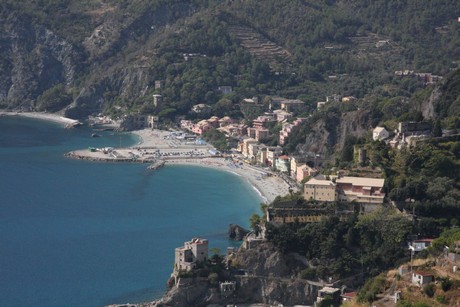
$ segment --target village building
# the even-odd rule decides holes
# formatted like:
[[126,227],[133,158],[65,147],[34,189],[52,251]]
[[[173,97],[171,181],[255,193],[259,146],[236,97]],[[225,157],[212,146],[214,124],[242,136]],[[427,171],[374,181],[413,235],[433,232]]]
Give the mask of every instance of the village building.
[[324,107],[325,107],[326,103],[325,101],[319,101],[321,102],[317,102],[317,108],[318,110]]
[[219,285],[220,293],[224,295],[224,296],[228,296],[232,294],[236,291],[236,281],[227,281],[223,282],[220,282]]
[[336,187],[335,183],[329,180],[312,178],[307,182],[305,183],[304,188],[304,198],[307,200],[312,200],[324,202],[333,202],[337,200],[338,196],[338,192],[336,191]]
[[412,273],[412,283],[421,287],[426,284],[430,283],[434,281],[434,277],[432,274],[420,271],[417,271]]
[[379,140],[380,141],[387,139],[389,136],[389,132],[383,127],[375,127],[373,131],[373,140],[375,141]]
[[192,240],[184,243],[184,246],[175,249],[175,255],[174,270],[173,274],[176,275],[180,272],[184,271],[188,272],[194,269],[198,263],[206,262],[208,258],[208,240],[199,238],[193,238]]
[[341,101],[344,103],[349,103],[353,102],[357,100],[357,98],[353,96],[344,96]]
[[357,296],[357,292],[348,292],[341,294],[342,302],[350,302]]
[[339,298],[341,291],[339,288],[335,288],[326,286],[319,290],[318,291],[317,300],[316,298],[316,303],[320,303],[322,301],[327,297],[330,297],[337,300]]
[[128,114],[130,115],[125,115],[120,122],[120,128],[124,130],[135,130],[147,128],[156,128],[158,121],[158,116],[143,114]]
[[288,120],[292,118],[293,116],[294,115],[290,112],[286,112],[285,110],[277,109],[279,110],[274,110],[273,113],[277,122],[283,122]]
[[297,99],[295,100],[290,100],[286,99],[286,100],[281,101],[280,108],[285,111],[288,112],[296,112],[300,110],[305,107],[305,103],[302,101]]
[[295,127],[299,126],[301,124],[306,121],[306,118],[298,118],[291,123],[284,123],[282,128],[280,132],[279,133],[279,143],[280,145],[284,145],[286,143],[287,139]]
[[193,106],[191,111],[198,114],[210,114],[210,113],[212,109],[210,105],[205,104],[201,103]]
[[433,239],[427,238],[423,238],[425,239],[416,239],[409,243],[410,246],[413,247],[413,251],[415,252],[419,252],[431,246]]
[[343,177],[338,176],[334,181],[327,179],[321,179],[313,178],[304,184],[304,198],[307,200],[312,200],[328,202],[338,201],[339,202],[353,202],[365,205],[374,205],[383,204],[385,194],[383,191],[384,179],[357,177],[351,177],[347,176]]
[[254,139],[250,138],[248,139],[244,139],[243,142],[239,143],[241,144],[241,152],[244,158],[247,158],[249,155],[249,145],[254,144],[258,144],[258,142]]
[[220,86],[216,89],[220,92],[224,94],[227,94],[232,93],[232,86]]
[[278,146],[272,146],[267,148],[267,161],[269,166],[274,166],[277,158],[282,154],[283,150],[283,148]]
[[192,130],[192,132],[197,134],[200,135],[214,128],[214,126],[210,124],[207,120],[202,120],[197,123],[198,124],[193,125]]
[[276,160],[275,168],[281,172],[285,173],[289,173],[290,167],[290,160],[288,156],[284,155],[279,157]]
[[363,204],[383,204],[385,194],[383,191],[384,179],[371,178],[357,177],[350,177],[347,176],[343,177],[336,178],[336,182],[338,194],[338,202],[355,202]]
[[318,174],[318,170],[314,168],[312,168],[308,165],[306,164],[301,165],[297,166],[295,175],[296,181],[300,183],[303,180],[307,177],[310,177],[315,176]]
[[235,123],[235,120],[229,117],[230,116],[226,116],[220,119],[219,120],[219,127],[224,127],[232,124]]
[[164,80],[155,80],[155,89],[160,89],[164,88],[164,84],[165,84]]
[[247,134],[247,125],[241,124],[230,124],[228,125],[219,127],[218,130],[225,134],[227,136],[236,138],[241,136]]
[[264,116],[259,116],[255,119],[254,119],[252,123],[254,128],[258,129],[265,128],[266,128],[267,124],[275,121],[274,117],[273,116],[263,115]]
[[248,153],[246,157],[247,158],[251,160],[251,162],[255,161],[256,160],[258,155],[259,149],[263,148],[266,145],[260,144],[258,142],[256,143],[249,143],[248,146]]
[[153,98],[154,107],[159,107],[160,103],[161,105],[162,99],[162,95],[156,94],[155,95],[154,93]]

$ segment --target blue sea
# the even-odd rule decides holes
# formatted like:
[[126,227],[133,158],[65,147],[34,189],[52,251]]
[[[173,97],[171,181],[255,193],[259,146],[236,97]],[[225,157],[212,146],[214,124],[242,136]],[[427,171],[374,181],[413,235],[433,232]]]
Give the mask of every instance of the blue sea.
[[69,159],[63,156],[66,152],[91,146],[130,146],[140,141],[133,135],[104,131],[101,138],[91,138],[91,128],[65,129],[59,124],[35,119],[5,116],[0,118],[0,306],[102,306],[106,304],[149,301],[159,297],[166,291],[166,282],[173,268],[174,249],[194,237],[208,238],[211,247],[218,247],[224,253],[227,246],[235,246],[233,242],[227,240],[228,224],[235,223],[247,227],[250,214],[259,213],[260,197],[242,178],[227,172],[191,166],[168,166],[155,171],[148,171],[145,164],[99,163]]

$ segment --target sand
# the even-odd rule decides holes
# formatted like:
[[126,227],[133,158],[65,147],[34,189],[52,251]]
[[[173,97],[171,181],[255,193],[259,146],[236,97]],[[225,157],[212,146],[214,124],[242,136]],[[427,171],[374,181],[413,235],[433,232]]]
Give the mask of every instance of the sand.
[[[270,170],[249,165],[245,163],[235,162],[221,158],[212,157],[207,150],[214,148],[209,145],[202,147],[195,145],[183,145],[177,140],[171,140],[165,139],[172,132],[157,130],[144,129],[144,130],[131,131],[141,138],[141,142],[133,147],[147,148],[151,147],[166,153],[175,152],[173,153],[181,152],[185,155],[181,155],[170,157],[163,157],[167,164],[195,165],[203,167],[207,167],[230,172],[242,177],[258,192],[261,197],[263,203],[270,203],[278,196],[283,196],[289,194],[290,185]],[[195,157],[188,156],[187,153],[196,152],[200,153]],[[292,185],[292,190],[297,192],[297,187]]]

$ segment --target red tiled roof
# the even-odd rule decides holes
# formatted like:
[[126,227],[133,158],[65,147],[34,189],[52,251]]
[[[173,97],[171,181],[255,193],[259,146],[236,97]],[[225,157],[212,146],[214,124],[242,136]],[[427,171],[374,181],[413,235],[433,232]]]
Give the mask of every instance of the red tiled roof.
[[351,298],[355,297],[357,294],[357,292],[351,292],[347,293],[344,293],[341,295],[342,297]]

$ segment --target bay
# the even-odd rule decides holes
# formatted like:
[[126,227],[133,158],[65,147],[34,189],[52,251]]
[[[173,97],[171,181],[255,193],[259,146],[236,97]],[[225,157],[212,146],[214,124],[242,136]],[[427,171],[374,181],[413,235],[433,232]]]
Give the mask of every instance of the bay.
[[64,152],[88,147],[127,146],[136,144],[138,140],[134,135],[113,133],[108,131],[98,132],[102,137],[92,138],[90,128],[65,129],[59,124],[29,118],[0,116],[0,303],[5,306],[102,306],[106,304],[147,301],[160,297],[166,289],[166,282],[172,270],[174,258],[174,249],[194,237],[208,238],[211,247],[218,247],[223,253],[226,247],[236,244],[226,239],[228,224],[235,223],[248,227],[248,216],[259,211],[260,198],[243,179],[231,173],[193,166],[168,166],[153,172],[146,169],[146,164],[98,163],[64,158]]

